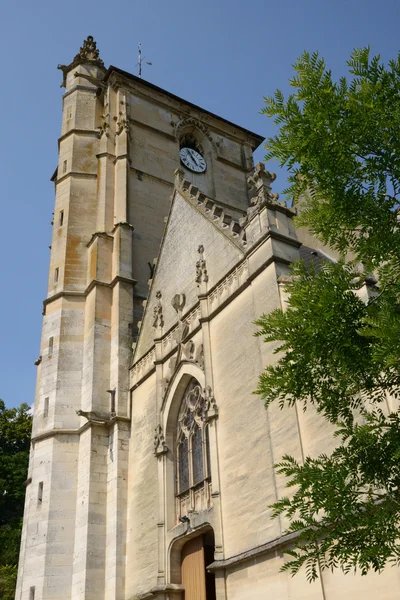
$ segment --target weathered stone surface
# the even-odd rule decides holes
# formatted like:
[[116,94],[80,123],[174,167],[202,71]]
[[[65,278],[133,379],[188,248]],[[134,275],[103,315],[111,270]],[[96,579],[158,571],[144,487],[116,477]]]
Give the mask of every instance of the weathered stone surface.
[[[283,283],[303,241],[311,247],[315,242],[306,231],[295,232],[291,211],[277,201],[270,188],[273,178],[259,164],[253,173],[252,151],[262,138],[117,69],[106,70],[90,38],[71,64],[62,68],[66,87],[55,189],[55,206],[47,299],[45,303],[24,520],[16,600],[28,600],[34,587],[36,600],[129,600],[145,598],[182,600],[181,551],[186,541],[197,535],[214,536],[214,568],[217,600],[278,599],[334,600],[338,597],[392,600],[398,596],[399,571],[394,569],[364,578],[324,573],[320,581],[310,586],[302,573],[294,579],[280,572],[286,522],[271,521],[269,505],[286,492],[285,483],[272,467],[285,452],[299,457],[331,448],[329,430],[313,411],[280,410],[272,405],[267,412],[254,392],[261,369],[275,360],[274,347],[253,336],[258,315],[284,305],[287,298]],[[177,499],[177,423],[186,387],[193,377],[198,381],[199,403],[192,416],[207,435],[209,454],[202,456],[212,476]],[[179,145],[193,140],[208,164],[204,174],[195,174],[180,166]]]

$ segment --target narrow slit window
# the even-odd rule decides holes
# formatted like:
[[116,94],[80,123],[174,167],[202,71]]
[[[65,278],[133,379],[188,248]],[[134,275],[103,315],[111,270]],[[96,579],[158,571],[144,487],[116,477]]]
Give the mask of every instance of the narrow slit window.
[[44,402],[43,417],[46,418],[48,417],[49,405],[49,397],[45,397]]
[[31,588],[30,586],[29,595],[29,600],[35,600],[35,588],[33,585]]
[[52,337],[49,338],[48,348],[48,352],[50,356],[53,354],[54,340],[54,338]]
[[66,173],[67,169],[67,163],[66,159],[63,163],[63,173]]
[[62,226],[64,221],[64,212],[65,211],[61,210],[59,216],[59,226]]
[[54,283],[57,283],[59,278],[59,268],[57,268],[59,267],[55,268],[54,275]]
[[41,504],[43,500],[43,482],[39,482],[38,487],[38,504]]

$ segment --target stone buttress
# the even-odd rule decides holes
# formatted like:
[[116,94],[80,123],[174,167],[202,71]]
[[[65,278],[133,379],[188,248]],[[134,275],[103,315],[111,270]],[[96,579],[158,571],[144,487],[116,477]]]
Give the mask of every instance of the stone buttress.
[[[19,573],[16,598],[31,600],[62,598],[122,598],[124,557],[122,540],[125,521],[121,516],[125,512],[128,424],[127,391],[132,339],[133,291],[135,283],[132,277],[132,227],[127,221],[127,170],[129,135],[126,118],[127,106],[123,95],[114,89],[112,95],[102,82],[105,71],[93,38],[89,37],[70,66],[60,66],[64,76],[62,135],[59,140],[59,161],[55,177],[55,205],[47,298],[45,302],[40,356],[38,360],[38,375]],[[117,119],[110,118],[118,102]]]

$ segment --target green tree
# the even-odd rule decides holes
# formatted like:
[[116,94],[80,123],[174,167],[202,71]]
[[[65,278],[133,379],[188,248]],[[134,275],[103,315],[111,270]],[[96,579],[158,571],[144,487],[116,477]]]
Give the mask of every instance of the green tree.
[[32,419],[29,406],[23,403],[19,408],[6,409],[4,402],[0,399],[0,596],[1,600],[10,600],[14,598],[21,533],[25,494],[24,482],[27,476]]
[[[296,74],[291,80],[294,91],[286,100],[279,90],[266,103],[263,112],[279,125],[279,133],[267,142],[267,159],[276,158],[289,169],[289,185],[285,193],[300,209],[297,223],[306,227],[325,244],[337,250],[342,258],[337,262],[327,262],[317,270],[299,262],[294,266],[287,312],[277,310],[260,318],[258,334],[268,342],[278,342],[276,364],[266,368],[259,380],[258,392],[267,404],[278,402],[281,408],[300,403],[305,411],[311,403],[321,416],[331,422],[337,445],[332,454],[306,458],[302,464],[290,456],[284,456],[276,468],[288,478],[287,485],[293,488],[292,495],[273,504],[274,516],[284,515],[290,519],[289,531],[297,534],[296,542],[283,569],[295,574],[304,564],[309,581],[317,578],[319,569],[340,567],[346,572],[357,568],[364,575],[371,569],[380,572],[388,562],[400,562],[400,413],[398,407],[400,385],[400,238],[399,215],[400,166],[400,56],[385,67],[378,56],[370,59],[368,48],[353,51],[348,64],[350,76],[336,81],[318,54],[303,53],[294,66]],[[372,280],[371,273],[377,279],[374,292],[368,301],[362,301],[357,292]]]

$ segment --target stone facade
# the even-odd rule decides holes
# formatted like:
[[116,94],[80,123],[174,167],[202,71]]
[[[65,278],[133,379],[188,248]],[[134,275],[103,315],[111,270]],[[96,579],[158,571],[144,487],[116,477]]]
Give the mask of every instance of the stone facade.
[[[216,600],[279,599],[396,598],[399,570],[389,569],[382,575],[360,576],[325,573],[311,586],[302,574],[292,578],[279,570],[284,560],[281,550],[290,542],[282,520],[272,520],[269,507],[285,490],[285,484],[272,467],[285,452],[300,457],[328,449],[329,431],[311,411],[267,409],[253,392],[262,368],[274,360],[273,347],[253,336],[257,316],[285,304],[284,280],[290,264],[317,242],[293,227],[293,213],[270,191],[273,178],[260,164],[253,168],[252,151],[261,143],[262,138],[115,67],[105,69],[92,38],[88,38],[70,66],[61,66],[64,78],[63,118],[55,183],[55,206],[48,289],[44,312],[33,430],[16,600],[84,600],[183,599],[181,552],[185,542],[201,534],[213,542],[213,557],[206,566],[215,577]],[[182,405],[189,382],[196,382],[196,401],[190,409],[207,445],[205,479],[178,494],[178,422],[184,428]],[[179,144],[193,139],[208,163],[205,173],[194,174],[180,165]]]

